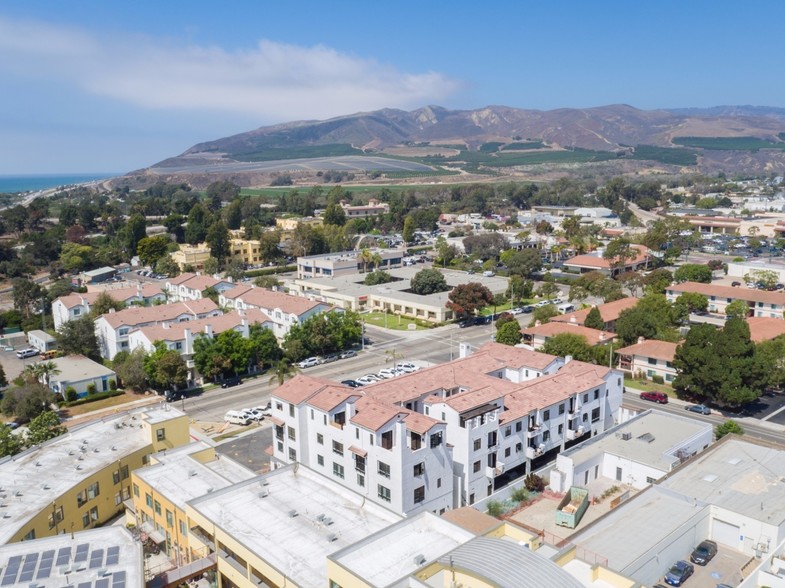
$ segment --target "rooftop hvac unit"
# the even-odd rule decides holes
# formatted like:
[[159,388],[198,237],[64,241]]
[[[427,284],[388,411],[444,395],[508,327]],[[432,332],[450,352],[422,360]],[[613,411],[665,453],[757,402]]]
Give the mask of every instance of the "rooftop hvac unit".
[[423,554],[419,554],[414,557],[414,562],[417,566],[421,566],[425,564],[427,560],[426,559]]
[[626,441],[631,439],[632,438],[632,434],[629,432],[625,432],[621,434],[621,439]]
[[338,536],[335,534],[329,534],[327,538],[329,542],[333,542],[337,540]]
[[317,515],[316,520],[322,522],[323,522],[326,517],[325,514],[321,513],[322,514]]
[[268,495],[269,497],[269,491],[265,489],[258,494],[259,498],[266,498]]
[[293,518],[297,516],[298,514],[296,510],[292,509],[293,510],[288,511],[288,516],[291,518]]
[[325,517],[323,520],[323,523],[328,526],[332,525],[334,521],[330,518],[329,517]]

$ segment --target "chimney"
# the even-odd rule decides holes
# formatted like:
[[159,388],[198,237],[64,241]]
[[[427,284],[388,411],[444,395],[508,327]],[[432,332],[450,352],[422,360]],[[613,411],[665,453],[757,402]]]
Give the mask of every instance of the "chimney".
[[110,315],[111,314],[115,313],[115,309],[114,308],[110,308],[109,311]]
[[169,329],[170,327],[169,323],[167,322],[162,322],[161,325],[163,329]]
[[575,315],[571,315],[569,321],[571,324],[575,324],[577,323],[577,319],[576,319]]
[[538,321],[535,321],[535,325],[533,326],[538,327],[542,326],[542,324],[540,320],[536,320]]
[[638,344],[642,344],[645,340],[646,339],[642,336],[639,336],[637,340],[637,341]]
[[138,284],[137,282],[137,294],[141,299],[142,297],[142,286],[140,281]]
[[567,355],[564,357],[564,361],[565,365],[573,360],[573,358],[571,355]]
[[185,341],[184,348],[184,353],[189,355],[193,353],[193,337],[190,329],[187,328],[183,330],[183,336]]
[[599,335],[599,340],[601,341],[605,341],[606,337],[606,335],[604,331],[601,331]]
[[212,338],[213,334],[213,329],[211,324],[206,324],[204,328],[205,333],[208,337]]

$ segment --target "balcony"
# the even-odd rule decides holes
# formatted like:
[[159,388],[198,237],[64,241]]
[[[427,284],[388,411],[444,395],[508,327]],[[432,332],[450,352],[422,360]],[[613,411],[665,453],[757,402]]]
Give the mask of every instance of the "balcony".
[[495,467],[486,467],[486,477],[492,479],[501,475],[504,473],[504,463],[498,461]]
[[539,456],[543,453],[542,449],[537,448],[533,447],[526,447],[526,455],[527,459],[534,459],[534,458]]
[[541,427],[539,425],[533,428],[529,428],[527,431],[527,438],[533,438],[537,436],[540,432]]
[[343,430],[344,426],[344,423],[339,422],[335,421],[330,421],[330,424],[331,426],[340,430]]

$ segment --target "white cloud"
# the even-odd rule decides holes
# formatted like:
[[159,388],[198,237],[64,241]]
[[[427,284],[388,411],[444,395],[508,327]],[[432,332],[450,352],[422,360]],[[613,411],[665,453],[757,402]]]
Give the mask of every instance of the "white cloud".
[[33,80],[57,80],[92,94],[150,109],[203,111],[253,116],[262,121],[282,121],[306,118],[323,118],[386,107],[409,108],[440,102],[462,87],[462,83],[439,73],[407,73],[376,61],[342,53],[321,45],[304,47],[260,39],[256,47],[241,51],[230,51],[214,46],[175,45],[164,40],[146,37],[106,37],[81,30],[28,21],[18,21],[0,17],[0,70]]

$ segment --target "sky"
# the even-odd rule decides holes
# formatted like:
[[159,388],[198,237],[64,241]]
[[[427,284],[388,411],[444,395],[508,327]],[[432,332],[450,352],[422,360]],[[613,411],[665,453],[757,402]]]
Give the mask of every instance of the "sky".
[[628,0],[624,2],[598,0],[436,1],[397,0],[393,2],[225,0],[221,2],[194,0],[111,2],[104,0],[4,0],[0,5],[0,175],[83,173],[125,173],[182,153],[193,145],[272,124],[307,119],[320,119],[383,108],[413,109],[431,104],[467,110],[492,105],[547,110],[566,107],[582,108],[622,103],[645,109],[745,104],[785,107],[785,51],[782,44],[785,3],[780,0]]

